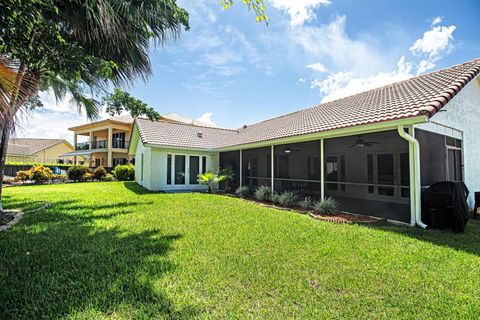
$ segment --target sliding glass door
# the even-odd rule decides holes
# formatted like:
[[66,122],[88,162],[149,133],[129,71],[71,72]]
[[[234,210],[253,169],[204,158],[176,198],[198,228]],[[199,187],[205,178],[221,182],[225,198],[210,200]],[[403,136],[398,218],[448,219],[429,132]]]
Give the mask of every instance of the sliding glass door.
[[167,154],[166,179],[167,185],[185,186],[194,185],[199,185],[198,179],[198,175],[202,172],[206,172],[207,162],[207,157],[205,156],[191,155]]

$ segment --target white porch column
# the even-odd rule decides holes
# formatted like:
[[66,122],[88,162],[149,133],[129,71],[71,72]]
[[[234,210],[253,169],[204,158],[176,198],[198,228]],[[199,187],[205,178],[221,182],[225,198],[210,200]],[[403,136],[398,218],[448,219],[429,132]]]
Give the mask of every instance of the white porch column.
[[321,169],[320,167],[321,179],[321,201],[323,201],[325,197],[325,182],[324,161],[324,141],[323,137],[320,141],[320,163]]
[[[77,133],[74,133],[74,149],[76,152],[77,148]],[[73,164],[76,165],[77,163],[77,158],[75,155],[73,158]]]
[[243,152],[241,148],[240,151],[240,159],[239,174],[240,188],[243,184]]
[[272,195],[274,192],[274,145],[272,145],[271,148],[271,189]]
[[89,150],[93,149],[92,148],[93,134],[93,133],[91,130],[89,133]]
[[107,165],[108,167],[112,167],[113,166],[112,157],[112,138],[113,132],[111,124],[108,128],[108,148]]

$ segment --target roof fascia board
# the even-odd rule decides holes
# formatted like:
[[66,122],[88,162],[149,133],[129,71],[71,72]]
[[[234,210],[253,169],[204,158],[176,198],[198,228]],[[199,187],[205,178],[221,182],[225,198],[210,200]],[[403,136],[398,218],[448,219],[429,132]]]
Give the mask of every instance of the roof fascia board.
[[131,133],[129,149],[128,150],[128,154],[131,155],[135,155],[139,139],[139,130],[137,125],[134,121]]
[[191,151],[200,152],[205,152],[209,153],[213,152],[217,152],[218,150],[211,148],[196,148],[180,147],[164,145],[157,145],[149,144],[145,144],[145,147],[155,148],[160,149],[177,150],[181,150],[187,152],[193,152]]
[[125,122],[108,119],[104,119],[106,120],[101,120],[96,122],[85,124],[73,127],[68,128],[68,130],[77,132],[78,133],[84,132],[85,130],[90,131],[90,129],[97,129],[100,127],[104,126],[108,129],[108,125],[117,125],[122,126],[129,127],[132,125],[126,122]]
[[429,120],[428,116],[423,115],[414,117],[399,119],[390,121],[386,121],[363,125],[354,126],[350,127],[330,130],[321,132],[295,136],[269,140],[256,143],[231,146],[215,149],[220,152],[227,151],[232,151],[242,149],[248,149],[269,146],[273,145],[300,142],[312,140],[341,137],[362,134],[377,132],[381,131],[396,130],[399,125],[409,125],[425,123]]

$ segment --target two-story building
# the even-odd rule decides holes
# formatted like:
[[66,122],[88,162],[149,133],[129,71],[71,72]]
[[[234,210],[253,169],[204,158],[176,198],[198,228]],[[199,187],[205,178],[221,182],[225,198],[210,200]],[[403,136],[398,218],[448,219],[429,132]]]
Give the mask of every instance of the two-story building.
[[[91,167],[102,167],[112,168],[118,165],[129,163],[134,163],[134,156],[128,155],[132,127],[134,120],[130,115],[123,115],[81,125],[69,128],[74,134],[74,144],[75,150],[65,154],[62,157],[71,159],[73,157],[75,164],[87,164]],[[185,117],[174,113],[163,115],[161,120],[176,123],[181,123],[208,127],[212,125],[203,122]]]
[[81,125],[68,129],[74,132],[74,141],[75,151],[65,154],[64,157],[74,157],[75,164],[88,164],[92,167],[104,166],[105,167],[114,167],[121,164],[126,164],[134,159],[128,153],[129,143],[133,118],[128,115],[111,118]]

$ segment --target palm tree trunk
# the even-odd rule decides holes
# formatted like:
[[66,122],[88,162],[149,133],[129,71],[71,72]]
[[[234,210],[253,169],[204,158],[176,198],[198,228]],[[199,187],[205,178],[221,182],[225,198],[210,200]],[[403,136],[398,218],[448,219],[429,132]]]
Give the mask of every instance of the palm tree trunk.
[[1,134],[0,141],[0,181],[1,179],[0,188],[0,220],[3,218],[4,210],[3,211],[2,198],[3,184],[4,172],[5,162],[8,143],[10,132],[9,126],[8,124],[1,127],[0,128],[1,132],[0,133]]

